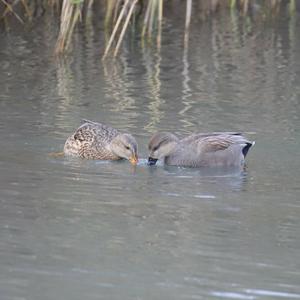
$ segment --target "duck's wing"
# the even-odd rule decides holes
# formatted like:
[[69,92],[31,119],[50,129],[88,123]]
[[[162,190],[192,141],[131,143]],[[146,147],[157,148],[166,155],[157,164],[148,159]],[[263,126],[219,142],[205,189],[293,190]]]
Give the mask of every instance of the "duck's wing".
[[252,142],[249,141],[244,137],[240,134],[235,134],[235,135],[225,133],[227,134],[218,134],[201,137],[194,141],[197,146],[197,149],[202,153],[204,153],[220,151],[228,149],[230,146],[237,145],[241,147],[241,149],[249,144],[252,145]]
[[230,133],[220,133],[206,134],[200,133],[202,134],[195,134],[180,141],[176,150],[173,154],[166,158],[165,163],[172,165],[176,165],[194,167],[218,167],[241,166],[244,162],[246,154],[253,143],[249,141],[239,133],[232,134]]
[[118,130],[115,129],[109,126],[103,124],[85,120],[86,122],[80,126],[74,134],[74,139],[83,142],[87,143],[91,145],[95,144],[95,143],[99,144],[103,144],[110,143],[113,138],[119,134]]
[[194,159],[198,164],[200,166],[218,167],[221,166],[223,167],[228,166],[240,166],[244,163],[245,157],[249,149],[252,145],[252,142],[248,141],[246,138],[241,135],[223,134],[218,134],[220,135],[215,135],[200,137],[193,142],[190,146],[190,154],[192,149],[194,150]]
[[82,119],[81,121],[82,125],[86,123],[92,124],[95,125],[104,125],[98,122],[93,121],[86,119]]
[[189,136],[181,140],[182,142],[187,143],[191,143],[196,142],[196,143],[203,138],[209,137],[226,136],[242,136],[242,133],[240,132],[210,132],[208,133],[196,133]]
[[109,145],[113,138],[117,136],[119,133],[117,130],[109,126],[100,123],[92,122],[86,122],[79,127],[73,135],[74,143],[78,149],[78,155],[83,158],[96,159],[116,159],[116,157],[109,148]]

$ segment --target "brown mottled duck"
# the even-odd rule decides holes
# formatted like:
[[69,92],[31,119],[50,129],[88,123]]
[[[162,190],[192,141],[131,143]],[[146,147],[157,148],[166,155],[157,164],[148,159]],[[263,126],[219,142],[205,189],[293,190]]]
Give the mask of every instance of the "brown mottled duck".
[[64,155],[73,156],[87,159],[108,160],[128,159],[133,165],[136,165],[138,161],[137,148],[137,143],[134,137],[127,133],[122,133],[112,127],[99,123],[87,120],[83,120],[84,122],[66,141],[64,147]]

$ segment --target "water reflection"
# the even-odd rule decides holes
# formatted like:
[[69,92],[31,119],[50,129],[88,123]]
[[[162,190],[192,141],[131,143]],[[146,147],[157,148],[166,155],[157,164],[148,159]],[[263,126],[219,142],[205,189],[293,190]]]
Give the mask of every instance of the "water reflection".
[[194,105],[195,101],[192,100],[192,90],[190,86],[190,83],[191,79],[189,73],[189,69],[190,67],[188,59],[188,45],[186,42],[183,52],[183,56],[182,63],[183,67],[182,76],[183,76],[182,101],[184,108],[178,113],[183,116],[181,118],[182,125],[185,130],[189,130],[187,129],[194,127],[193,118],[188,117],[190,116],[190,111]]
[[124,111],[133,110],[136,106],[135,99],[130,94],[131,88],[132,90],[133,82],[127,77],[130,76],[130,67],[125,57],[121,55],[120,59],[116,62],[111,61],[107,63],[105,62],[103,63],[104,77],[106,81],[107,85],[107,90],[112,96],[114,101],[111,107],[111,111],[115,111],[120,113]]
[[162,57],[161,59],[160,47],[154,55],[148,49],[143,49],[143,61],[146,67],[146,81],[149,86],[149,92],[151,99],[150,103],[148,104],[148,108],[150,116],[150,121],[146,124],[144,128],[149,132],[154,132],[158,130],[157,127],[161,120],[165,116],[163,111],[162,106],[165,102],[161,95],[161,81],[160,77],[161,69],[161,63]]

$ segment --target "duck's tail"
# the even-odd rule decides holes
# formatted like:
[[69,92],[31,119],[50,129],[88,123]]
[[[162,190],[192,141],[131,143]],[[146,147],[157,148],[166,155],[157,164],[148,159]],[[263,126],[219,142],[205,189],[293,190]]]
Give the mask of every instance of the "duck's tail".
[[250,148],[255,145],[255,141],[251,141],[253,142],[247,142],[245,146],[242,151],[242,152],[245,158]]
[[86,119],[82,119],[81,122],[82,124],[87,123],[95,124],[96,122]]
[[47,154],[51,157],[57,158],[60,157],[62,157],[66,154],[63,152],[51,152]]

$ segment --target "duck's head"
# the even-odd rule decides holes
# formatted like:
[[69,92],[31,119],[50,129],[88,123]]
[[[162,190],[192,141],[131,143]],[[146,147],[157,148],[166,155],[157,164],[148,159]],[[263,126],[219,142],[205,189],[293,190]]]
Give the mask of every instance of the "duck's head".
[[132,135],[124,133],[120,134],[113,139],[111,143],[111,148],[112,152],[121,158],[122,158],[129,160],[135,166],[138,162],[138,157],[137,153],[138,149],[137,143],[135,139]]
[[151,165],[155,165],[158,159],[161,159],[171,154],[174,149],[175,148],[178,141],[178,139],[174,134],[167,132],[160,132],[162,133],[157,133],[153,135],[149,142],[148,147],[149,151],[148,164]]

